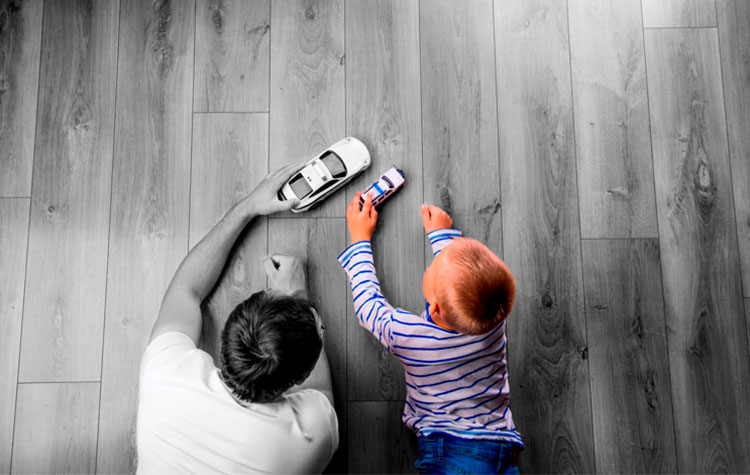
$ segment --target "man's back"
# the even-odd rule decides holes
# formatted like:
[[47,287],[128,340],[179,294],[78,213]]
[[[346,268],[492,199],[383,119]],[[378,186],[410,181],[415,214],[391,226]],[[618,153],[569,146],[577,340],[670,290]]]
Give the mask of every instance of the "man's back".
[[338,445],[338,424],[335,412],[327,398],[318,390],[304,390],[286,394],[274,402],[242,405],[235,400],[222,381],[210,356],[197,348],[189,337],[179,332],[168,332],[154,339],[145,352],[141,365],[138,419],[138,433],[139,473],[285,472],[322,472]]

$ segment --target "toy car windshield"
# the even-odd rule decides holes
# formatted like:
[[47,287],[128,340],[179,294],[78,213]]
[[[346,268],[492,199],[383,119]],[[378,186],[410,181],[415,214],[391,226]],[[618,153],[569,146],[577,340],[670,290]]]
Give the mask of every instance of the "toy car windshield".
[[289,185],[296,196],[300,199],[304,198],[312,192],[312,187],[308,184],[306,180],[302,174],[297,174],[289,183]]
[[324,155],[320,157],[321,162],[324,164],[334,178],[340,178],[345,176],[347,171],[344,163],[338,155],[331,151],[327,151]]

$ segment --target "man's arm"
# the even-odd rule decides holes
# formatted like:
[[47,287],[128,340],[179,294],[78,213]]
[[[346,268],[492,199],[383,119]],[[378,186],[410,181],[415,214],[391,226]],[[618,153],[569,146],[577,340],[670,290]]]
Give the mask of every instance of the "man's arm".
[[290,177],[301,168],[302,164],[293,164],[282,168],[266,176],[251,194],[231,208],[224,216],[194,248],[188,253],[175,274],[165,294],[158,316],[151,333],[150,342],[163,333],[175,331],[187,334],[197,345],[201,330],[201,317],[200,305],[215,285],[225,264],[230,251],[241,231],[255,217],[289,209],[295,204],[295,200],[279,201],[276,193]]
[[[268,279],[270,289],[285,295],[293,295],[307,292],[306,276],[303,264],[297,257],[275,254],[264,258],[263,263]],[[301,383],[290,388],[289,393],[307,389],[316,389],[325,395],[332,404],[334,403],[330,368],[325,349],[322,348],[317,362],[309,376]],[[322,322],[316,310],[316,319],[318,324],[322,326]]]

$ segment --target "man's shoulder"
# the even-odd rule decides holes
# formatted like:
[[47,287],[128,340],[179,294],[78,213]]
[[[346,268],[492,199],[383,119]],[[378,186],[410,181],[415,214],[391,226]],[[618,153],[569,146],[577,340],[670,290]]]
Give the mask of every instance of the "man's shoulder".
[[215,368],[210,355],[197,348],[194,341],[186,334],[175,331],[169,331],[158,336],[149,343],[142,356],[140,368],[141,383],[167,376],[176,377],[183,373],[179,367],[190,366],[188,372],[197,376],[204,371],[196,372],[196,366],[202,368],[207,371]]

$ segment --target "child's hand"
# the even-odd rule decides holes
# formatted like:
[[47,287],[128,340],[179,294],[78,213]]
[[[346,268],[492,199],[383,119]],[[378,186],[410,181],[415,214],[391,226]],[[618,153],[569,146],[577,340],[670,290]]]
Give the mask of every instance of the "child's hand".
[[440,229],[451,229],[453,224],[451,217],[447,213],[437,206],[422,204],[421,209],[422,219],[425,232],[429,234],[431,232]]
[[347,223],[351,237],[351,243],[370,240],[376,226],[378,213],[372,205],[372,195],[368,193],[360,210],[360,200],[362,193],[357,192],[348,206],[346,213]]

